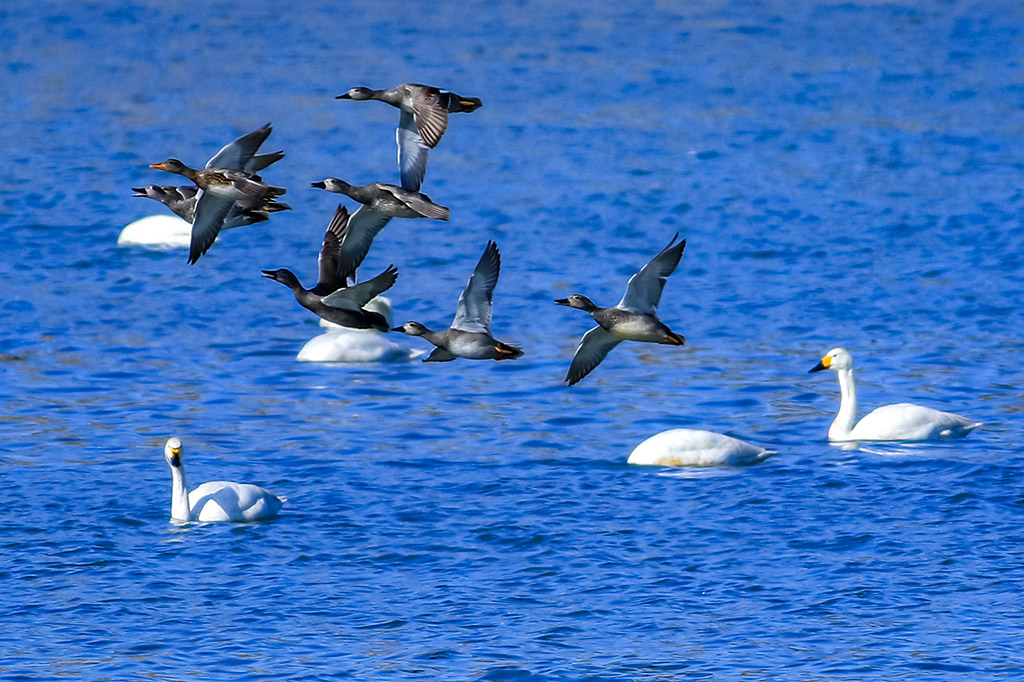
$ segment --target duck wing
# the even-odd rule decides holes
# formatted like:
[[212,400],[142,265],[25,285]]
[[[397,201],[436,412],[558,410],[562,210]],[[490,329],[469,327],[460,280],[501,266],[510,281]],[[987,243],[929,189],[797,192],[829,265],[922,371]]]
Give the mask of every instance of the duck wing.
[[250,165],[259,148],[272,131],[270,123],[256,130],[241,136],[223,147],[208,162],[205,167],[209,169],[214,168],[221,168],[239,171],[247,171],[246,166]]
[[372,279],[346,288],[342,288],[324,297],[321,301],[326,305],[353,311],[359,311],[372,299],[392,287],[397,279],[398,271],[394,265],[390,265],[387,269]]
[[[263,182],[261,178],[257,175],[248,174],[243,171],[233,171],[229,169],[225,169],[224,176],[230,181],[234,188],[243,194],[248,198],[259,200],[265,198],[275,198],[287,192],[282,188],[270,186]],[[257,206],[246,206],[254,209]]]
[[359,209],[349,218],[347,232],[340,244],[338,259],[338,276],[343,282],[349,277],[353,277],[365,258],[377,234],[387,225],[391,218],[376,210],[362,204]]
[[565,379],[570,386],[576,384],[598,366],[612,349],[622,340],[599,326],[585,333],[576,350],[569,369]]
[[284,152],[280,150],[272,153],[256,155],[252,159],[242,170],[251,173],[255,174],[283,158],[285,156]]
[[450,210],[446,207],[434,203],[428,196],[417,191],[409,191],[399,187],[377,183],[380,189],[388,192],[397,200],[410,209],[418,213],[423,217],[447,221],[450,217]]
[[489,327],[491,319],[493,292],[500,274],[500,253],[495,243],[489,240],[485,249],[466,287],[460,296],[456,313],[451,328],[464,331],[489,334]]
[[436,147],[446,130],[448,121],[448,110],[440,103],[440,92],[434,88],[429,88],[420,95],[415,97],[412,104],[413,116],[416,127],[425,144],[431,148]]
[[194,222],[195,210],[198,199],[199,188],[194,186],[182,186],[178,187],[170,186],[163,187],[164,193],[166,200],[162,200],[168,208],[188,222]]
[[346,280],[340,273],[339,264],[342,242],[346,237],[350,219],[350,215],[344,205],[339,204],[325,232],[318,260],[319,272],[316,288],[319,291],[326,291],[331,292],[345,286]]
[[269,220],[269,213],[265,210],[260,210],[244,208],[235,203],[226,217],[221,231],[262,222]]
[[178,216],[190,223],[193,222],[197,195],[199,188],[193,185],[185,186],[167,186],[149,185],[141,188],[133,188],[133,196],[150,198],[163,204]]
[[428,159],[429,149],[420,134],[412,114],[402,109],[399,127],[396,131],[396,141],[398,149],[398,162],[401,179],[401,185],[404,189],[415,192],[419,190],[422,184]]
[[644,314],[653,314],[658,305],[668,276],[672,274],[677,267],[686,244],[686,240],[675,243],[678,232],[667,247],[666,247],[628,281],[626,292],[617,307],[621,309]]
[[189,259],[188,263],[193,264],[210,248],[223,226],[226,219],[234,204],[231,200],[223,198],[201,190],[197,195],[194,218],[192,224]]

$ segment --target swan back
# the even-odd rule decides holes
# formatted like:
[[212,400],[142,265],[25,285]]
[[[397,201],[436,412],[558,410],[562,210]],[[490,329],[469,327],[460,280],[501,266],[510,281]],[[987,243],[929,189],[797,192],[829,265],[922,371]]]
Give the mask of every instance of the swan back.
[[744,442],[726,435],[703,430],[685,429],[672,429],[654,435],[637,445],[629,456],[627,463],[643,465],[680,466],[742,466],[755,464],[777,453]]
[[962,416],[910,403],[899,403],[882,406],[865,415],[854,427],[849,436],[848,440],[899,441],[906,441],[960,438],[967,435],[973,429],[980,425]]
[[177,216],[162,214],[143,217],[129,224],[120,232],[117,243],[122,246],[140,246],[158,249],[186,248],[190,245],[192,225]]
[[190,520],[202,522],[241,521],[254,521],[272,518],[277,515],[284,501],[260,486],[220,481],[204,483],[189,492]]
[[299,352],[296,359],[303,362],[334,362],[367,363],[407,362],[420,353],[406,348],[390,340],[375,330],[359,330],[340,328],[319,335],[309,340]]

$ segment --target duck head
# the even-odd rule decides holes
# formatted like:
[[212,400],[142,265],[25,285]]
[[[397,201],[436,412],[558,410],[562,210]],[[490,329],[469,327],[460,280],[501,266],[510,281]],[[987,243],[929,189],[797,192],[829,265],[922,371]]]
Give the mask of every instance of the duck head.
[[173,158],[170,158],[165,161],[158,163],[150,164],[150,167],[172,173],[183,174],[186,170],[190,170],[184,163],[177,159]]
[[322,181],[311,183],[311,186],[317,188],[324,189],[331,192],[344,194],[351,186],[347,183],[337,178],[329,177]]
[[370,99],[374,96],[374,91],[368,87],[352,87],[349,91],[336,97],[336,99],[365,100]]
[[298,278],[289,269],[279,269],[275,270],[262,270],[262,277],[277,281],[293,289],[300,286]]
[[411,321],[401,326],[393,328],[392,331],[404,333],[408,335],[421,336],[430,331],[425,326],[420,323],[413,321]]
[[161,187],[156,185],[149,185],[139,188],[132,188],[133,193],[133,197],[144,197],[158,199],[160,197],[165,195],[165,193]]
[[574,294],[564,299],[555,299],[556,304],[579,309],[589,312],[594,311],[597,307],[590,299],[585,296],[578,294]]

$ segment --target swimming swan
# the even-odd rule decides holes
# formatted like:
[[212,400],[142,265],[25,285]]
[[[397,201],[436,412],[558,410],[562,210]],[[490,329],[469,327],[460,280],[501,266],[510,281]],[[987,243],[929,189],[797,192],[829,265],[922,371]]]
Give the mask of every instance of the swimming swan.
[[232,521],[236,522],[268,519],[276,516],[285,500],[256,485],[217,481],[204,483],[187,493],[183,463],[181,441],[175,437],[167,439],[164,449],[165,458],[171,468],[173,481],[171,511],[171,520],[178,522],[198,521],[203,522]]
[[841,391],[841,399],[839,411],[828,431],[828,440],[833,441],[908,441],[962,438],[979,425],[962,416],[908,403],[889,404],[875,409],[855,424],[857,406],[852,357],[849,352],[841,348],[833,348],[808,373],[829,369],[837,373]]
[[628,457],[627,463],[641,465],[682,466],[743,466],[759,463],[777,452],[754,446],[734,438],[710,431],[678,428],[665,431],[654,435],[637,445]]

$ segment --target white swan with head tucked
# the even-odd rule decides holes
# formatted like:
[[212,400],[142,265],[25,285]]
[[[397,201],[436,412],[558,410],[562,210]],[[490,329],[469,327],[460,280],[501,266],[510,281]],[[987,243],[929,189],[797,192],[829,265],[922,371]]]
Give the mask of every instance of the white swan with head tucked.
[[679,428],[669,430],[653,435],[635,447],[628,458],[627,463],[642,465],[679,466],[744,466],[758,463],[778,453],[755,446],[725,435],[709,431]]
[[203,483],[189,493],[186,486],[181,441],[175,437],[167,439],[164,449],[165,457],[171,468],[173,485],[172,489],[171,520],[178,522],[254,521],[272,518],[276,515],[285,500],[256,485],[219,481]]
[[839,411],[828,431],[828,440],[833,441],[910,441],[959,438],[965,436],[980,424],[958,415],[908,403],[889,404],[877,408],[855,423],[857,406],[852,357],[844,348],[833,348],[809,372],[831,369],[837,373],[841,391],[841,399]]

